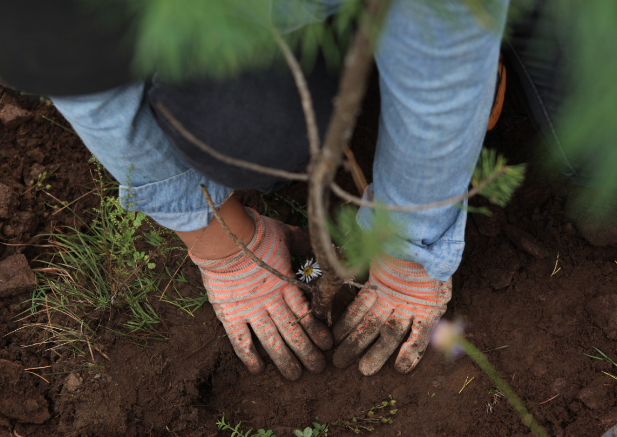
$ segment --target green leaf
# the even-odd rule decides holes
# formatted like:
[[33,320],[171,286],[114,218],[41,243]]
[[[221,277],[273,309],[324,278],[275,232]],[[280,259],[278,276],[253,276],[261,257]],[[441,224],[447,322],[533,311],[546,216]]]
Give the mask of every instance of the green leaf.
[[386,211],[378,209],[374,210],[372,227],[366,231],[361,230],[356,221],[357,208],[345,204],[336,214],[336,224],[329,223],[329,227],[332,238],[336,245],[340,247],[345,256],[348,266],[357,270],[362,274],[368,271],[372,259],[382,250],[386,247],[396,251],[398,244],[395,236],[397,227],[391,219],[390,214]]
[[148,263],[147,266],[148,269],[154,269],[156,267],[156,263]]

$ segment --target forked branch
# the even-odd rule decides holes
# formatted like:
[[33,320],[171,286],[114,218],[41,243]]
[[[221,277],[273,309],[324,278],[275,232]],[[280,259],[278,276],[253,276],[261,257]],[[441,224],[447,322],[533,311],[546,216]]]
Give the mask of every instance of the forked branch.
[[358,206],[390,211],[404,212],[408,212],[426,210],[454,204],[470,198],[481,192],[492,183],[500,176],[508,172],[508,167],[504,166],[493,173],[481,183],[466,193],[461,195],[449,198],[444,200],[423,205],[402,206],[394,205],[387,205],[365,200],[359,197],[353,195],[344,190],[334,182],[331,183],[330,187],[334,193],[342,199]]

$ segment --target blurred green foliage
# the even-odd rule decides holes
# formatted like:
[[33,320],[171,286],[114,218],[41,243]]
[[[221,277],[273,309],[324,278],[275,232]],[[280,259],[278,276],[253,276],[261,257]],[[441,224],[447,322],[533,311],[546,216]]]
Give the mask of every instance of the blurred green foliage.
[[489,149],[483,149],[473,174],[471,183],[474,188],[480,185],[496,174],[500,174],[494,180],[478,193],[485,197],[495,204],[504,207],[509,201],[513,193],[523,181],[526,167],[524,164],[512,166],[506,166],[507,160],[502,156],[497,154],[495,150]]
[[590,184],[600,188],[591,202],[597,206],[606,202],[617,187],[617,104],[617,2],[610,0],[596,0],[592,2],[585,2],[577,0],[564,0],[559,9],[562,27],[568,34],[567,43],[571,54],[570,75],[571,79],[567,85],[568,98],[565,103],[562,117],[557,127],[561,137],[561,146],[572,161],[589,165],[585,170],[592,174]]
[[372,227],[368,230],[361,230],[356,221],[357,208],[349,205],[343,205],[336,213],[335,221],[329,224],[330,233],[334,242],[344,254],[347,266],[358,272],[357,275],[361,276],[368,272],[371,260],[388,245],[388,249],[397,250],[394,246],[398,240],[395,236],[397,229],[390,217],[390,213],[376,208],[373,218]]

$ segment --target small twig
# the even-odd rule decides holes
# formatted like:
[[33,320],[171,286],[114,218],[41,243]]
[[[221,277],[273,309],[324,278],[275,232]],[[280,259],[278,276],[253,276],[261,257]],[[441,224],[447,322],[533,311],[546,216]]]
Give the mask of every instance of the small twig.
[[61,201],[57,198],[45,190],[42,189],[41,191],[49,196],[60,204],[63,205],[64,203],[65,202]]
[[273,176],[291,180],[302,181],[308,181],[308,176],[304,173],[296,173],[269,167],[230,157],[217,151],[197,138],[182,125],[161,102],[157,102],[156,105],[168,122],[187,140],[216,159],[226,164]]
[[[351,149],[347,144],[343,150],[349,164],[352,178],[361,197],[366,190],[368,184],[364,175]],[[369,200],[373,200],[371,191],[366,194],[370,195]]]
[[227,234],[246,255],[259,266],[265,269],[279,278],[308,292],[313,292],[312,288],[306,284],[299,281],[294,278],[284,275],[255,256],[253,252],[249,250],[246,246],[228,227],[220,215],[211,198],[205,185],[200,184],[201,189],[213,214],[223,229]]
[[559,253],[558,251],[555,264],[552,274],[551,272],[551,277],[553,276],[561,270],[561,267],[558,268],[559,257]]
[[428,204],[424,205],[411,205],[407,206],[389,205],[380,204],[375,202],[368,201],[352,195],[344,190],[334,182],[330,183],[330,187],[335,194],[341,198],[358,206],[366,207],[384,210],[404,212],[408,212],[426,210],[440,207],[456,203],[472,197],[480,192],[497,179],[501,175],[506,173],[508,167],[504,166],[475,187],[464,194]]
[[[162,301],[163,297],[165,296],[166,292],[171,284],[172,284],[173,280],[177,274],[180,269],[184,264],[189,255],[187,254],[174,273],[171,277],[160,298],[159,301]],[[201,233],[200,235],[191,248],[189,248],[189,253],[190,251],[201,237]],[[202,229],[202,233],[203,235],[203,231]]]
[[312,313],[311,311],[307,311],[305,314],[294,321],[289,325],[294,326],[299,323],[305,318]]
[[346,280],[348,281],[344,281],[348,284],[354,286],[358,288],[370,289],[374,290],[378,289],[378,287],[373,285],[367,284],[363,284],[350,280]]
[[23,369],[26,371],[41,369],[52,367],[52,365],[48,365],[46,366],[34,367]]
[[58,213],[84,197],[98,190],[106,187],[112,184],[109,183],[104,185],[99,188],[96,188],[88,192],[76,199],[61,208],[60,208],[51,214],[52,216]]
[[608,376],[616,380],[617,380],[617,377],[614,375],[604,371],[601,373],[603,373]]
[[554,399],[560,395],[558,394],[544,401],[539,403],[539,405],[545,404],[546,403]]
[[319,152],[319,138],[318,127],[315,120],[315,113],[310,92],[303,72],[299,63],[287,44],[275,29],[271,29],[272,35],[279,46],[291,71],[300,95],[303,110],[307,127],[307,131],[309,143],[309,149],[312,157]]
[[472,377],[470,380],[468,376],[467,376],[463,386],[459,392],[458,391],[459,395],[469,384],[470,383],[472,382],[475,377]]
[[43,245],[29,244],[25,243],[19,244],[6,243],[0,242],[0,244],[8,246],[23,246],[42,247],[56,247],[56,245]]

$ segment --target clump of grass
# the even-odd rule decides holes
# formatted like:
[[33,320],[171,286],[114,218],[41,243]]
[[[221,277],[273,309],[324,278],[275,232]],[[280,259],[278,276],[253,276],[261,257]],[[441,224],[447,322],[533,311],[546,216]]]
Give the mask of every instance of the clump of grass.
[[[26,325],[40,328],[48,334],[45,340],[37,344],[52,344],[52,348],[64,347],[79,355],[97,348],[93,341],[102,326],[124,335],[131,335],[150,338],[163,338],[155,328],[161,319],[148,299],[159,293],[161,281],[188,282],[184,275],[173,277],[169,274],[165,278],[165,269],[156,267],[174,247],[167,243],[173,234],[168,235],[150,223],[143,213],[123,210],[117,197],[110,195],[99,168],[97,183],[100,200],[99,207],[94,209],[94,219],[80,228],[66,227],[47,237],[56,250],[46,268],[39,269],[39,284],[31,299],[31,314],[42,315],[46,322]],[[177,296],[169,296],[162,300],[175,306],[191,315],[208,300],[204,292],[196,299],[184,298],[174,286]],[[114,326],[112,320],[117,313],[121,313],[119,327]]]
[[[594,359],[607,362],[611,364],[615,367],[617,367],[617,363],[609,357],[603,352],[599,349],[595,347],[593,348],[602,356],[600,357],[588,354],[583,354],[593,359]],[[605,371],[603,371],[604,374],[616,380],[617,380],[617,376],[614,375]]]

